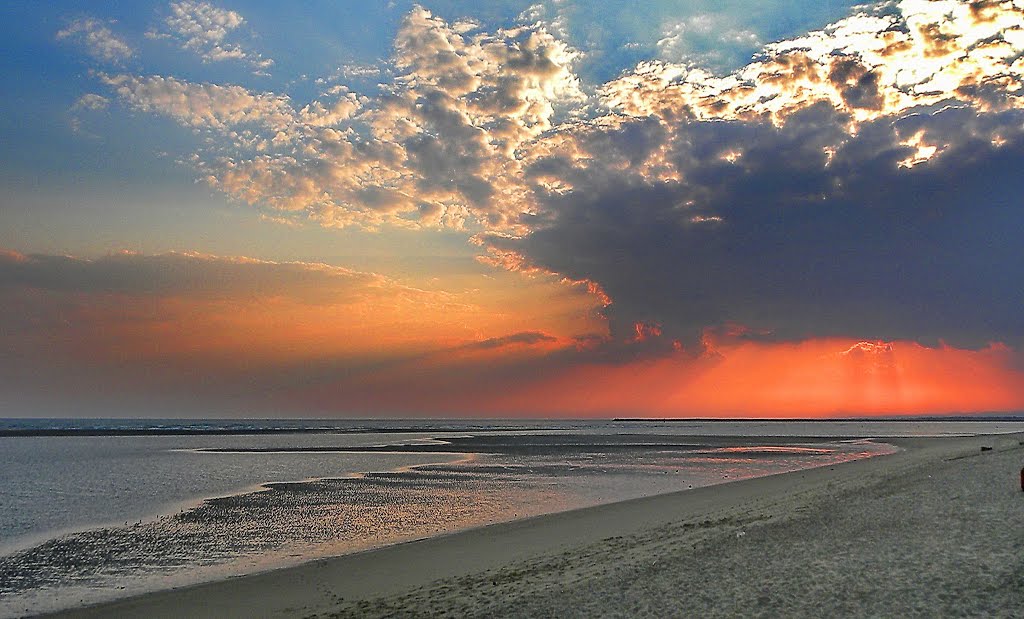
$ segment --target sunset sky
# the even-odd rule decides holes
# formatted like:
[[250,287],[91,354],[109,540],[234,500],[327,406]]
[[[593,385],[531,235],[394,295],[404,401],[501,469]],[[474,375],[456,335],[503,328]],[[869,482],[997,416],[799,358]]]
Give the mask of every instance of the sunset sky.
[[626,0],[310,2],[7,2],[1,7],[0,188],[0,416],[501,416],[803,417],[1021,411],[1024,396],[1024,0],[902,0],[873,4],[835,0]]

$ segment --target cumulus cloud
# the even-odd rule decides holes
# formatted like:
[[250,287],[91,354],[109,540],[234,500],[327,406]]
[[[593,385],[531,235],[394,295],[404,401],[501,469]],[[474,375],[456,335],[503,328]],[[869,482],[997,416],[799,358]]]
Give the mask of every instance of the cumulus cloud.
[[[1020,108],[1021,59],[1020,9],[1011,3],[919,2],[908,0],[876,10],[864,10],[821,31],[766,46],[758,60],[728,75],[718,77],[693,66],[648,61],[597,89],[604,111],[590,107],[572,67],[579,55],[539,24],[485,33],[474,23],[448,23],[419,7],[408,13],[396,37],[391,83],[374,99],[334,86],[314,101],[299,105],[283,95],[252,92],[242,87],[192,83],[166,77],[121,75],[104,78],[127,104],[142,110],[168,115],[187,125],[220,129],[229,139],[197,160],[205,180],[236,198],[282,211],[302,213],[329,226],[441,225],[524,232],[544,221],[546,195],[574,190],[574,178],[613,165],[649,179],[672,181],[682,178],[686,165],[666,158],[666,149],[684,139],[687,125],[723,121],[780,126],[792,115],[820,104],[835,110],[839,143],[857,135],[857,125],[947,103],[970,106],[979,113]],[[907,168],[941,155],[945,146],[931,140],[926,131],[900,137],[908,151],[901,164]],[[732,164],[744,154],[742,147],[718,153]],[[587,152],[605,141],[608,152]],[[824,153],[834,152],[836,145],[821,144]],[[701,28],[700,17],[687,28]]]
[[110,102],[108,98],[94,93],[90,93],[82,96],[78,99],[72,107],[73,110],[86,110],[97,111],[106,109]]
[[[1023,65],[1019,59],[1024,40],[1021,22],[1021,8],[1012,2],[969,3],[956,0],[905,0],[859,13],[806,36],[767,45],[758,60],[729,75],[718,78],[698,68],[661,63],[644,63],[634,72],[602,86],[603,102],[613,110],[632,116],[673,115],[695,120],[734,120],[783,122],[788,115],[822,101],[851,114],[856,122],[903,113],[910,109],[952,101],[970,104],[983,111],[1020,107]],[[986,18],[979,18],[979,7],[984,5]]]
[[662,35],[655,44],[660,58],[668,62],[687,63],[712,69],[732,63],[736,50],[756,49],[761,43],[757,34],[751,30],[736,26],[722,15],[708,13],[692,15],[682,20],[675,21],[665,25],[662,30]]
[[1016,172],[1024,147],[1024,5],[1018,0],[903,0],[857,9],[851,16],[807,35],[766,45],[751,63],[722,76],[687,63],[645,62],[596,88],[591,99],[573,71],[579,54],[542,23],[483,32],[475,23],[449,23],[418,7],[405,16],[395,42],[390,82],[373,98],[337,87],[312,102],[297,104],[284,95],[157,77],[122,75],[103,78],[124,103],[227,138],[194,160],[204,179],[227,194],[287,217],[308,217],[329,226],[447,226],[473,230],[490,263],[525,272],[553,273],[602,294],[612,333],[621,343],[664,351],[701,347],[708,330],[744,324],[746,338],[796,339],[838,335],[885,340],[903,338],[977,346],[1024,336],[1016,268],[1022,256],[1012,232],[1024,224],[1013,204],[1023,188]]
[[204,62],[216,62],[228,60],[243,61],[258,70],[264,70],[273,65],[273,60],[244,49],[238,44],[227,41],[228,36],[242,26],[245,21],[242,15],[237,12],[217,7],[209,3],[186,0],[179,2],[172,2],[169,7],[169,14],[164,21],[165,32],[151,31],[150,36],[154,38],[169,38],[178,42],[182,48],[196,52]]
[[[141,111],[158,113],[172,118],[183,125],[195,128],[212,128],[226,133],[248,125],[258,125],[271,132],[286,130],[295,122],[295,112],[286,97],[268,93],[253,93],[239,86],[224,86],[213,84],[201,84],[183,81],[172,77],[154,76],[141,77],[123,74],[119,75],[101,75],[100,79],[116,93],[123,102]],[[232,137],[240,137],[239,133],[232,133]]]
[[542,269],[598,284],[613,302],[604,310],[619,341],[634,339],[637,324],[657,324],[663,336],[699,350],[707,329],[735,322],[755,328],[746,337],[788,339],[855,334],[880,339],[907,338],[980,347],[993,340],[1019,341],[1024,325],[1016,311],[1024,298],[1005,278],[1022,257],[1013,234],[1024,218],[1011,204],[1024,188],[1011,171],[1022,156],[1021,7],[1013,2],[902,2],[859,13],[800,39],[768,45],[758,60],[723,78],[684,64],[647,63],[600,88],[601,97],[611,113],[541,139],[526,156],[525,174],[534,187],[536,222],[527,234],[481,234],[480,241],[512,269]]
[[56,36],[57,40],[68,40],[82,46],[90,56],[98,60],[114,63],[120,63],[130,58],[133,54],[132,48],[120,37],[111,30],[109,23],[90,17],[85,17],[74,20],[66,27],[57,32]]
[[283,95],[251,92],[241,87],[190,83],[168,77],[121,75],[103,77],[126,104],[139,110],[167,115],[188,126],[217,130],[229,138],[216,150],[201,155],[197,163],[205,180],[233,197],[281,211],[302,213],[328,226],[461,226],[482,222],[491,227],[514,226],[528,205],[528,187],[514,180],[520,176],[520,150],[556,125],[569,108],[585,99],[572,68],[577,53],[541,27],[514,27],[487,34],[471,23],[448,23],[417,7],[406,16],[395,40],[393,81],[374,101],[335,86],[312,102],[299,106]]

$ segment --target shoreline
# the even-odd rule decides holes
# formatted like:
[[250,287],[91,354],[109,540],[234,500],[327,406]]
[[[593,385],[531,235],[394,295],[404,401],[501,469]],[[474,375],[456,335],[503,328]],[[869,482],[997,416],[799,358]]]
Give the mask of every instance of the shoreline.
[[[98,529],[132,526],[132,521],[147,525],[178,513],[195,509],[210,501],[247,496],[251,494],[270,491],[277,485],[309,483],[324,480],[355,479],[379,472],[385,473],[406,471],[417,467],[471,461],[473,454],[437,451],[421,453],[427,455],[451,456],[451,459],[424,462],[410,465],[401,465],[382,471],[358,471],[273,481],[254,482],[225,492],[207,492],[157,505],[153,509],[131,514],[124,523],[119,519],[99,519],[89,522],[83,522],[61,528],[35,532],[0,543],[0,554],[12,554],[65,536],[83,533]],[[264,453],[305,453],[299,450],[281,450],[273,451],[221,450],[197,448],[189,448],[170,451],[225,454]],[[338,448],[327,453],[378,453],[382,452],[358,448],[348,449]],[[312,453],[322,453],[321,449]]]
[[978,454],[982,445],[997,445],[996,451],[1020,448],[1020,434],[946,438],[883,439],[903,450],[894,454],[863,459],[845,463],[516,520],[305,563],[301,565],[180,588],[155,592],[92,606],[74,608],[44,616],[57,617],[140,616],[303,616],[343,610],[361,602],[404,594],[437,582],[468,578],[532,561],[546,560],[608,545],[610,540],[641,537],[662,528],[680,525],[713,534],[734,528],[751,513],[768,510],[767,519],[788,517],[820,493],[838,488],[848,491],[893,480],[930,464],[953,461],[948,458]]

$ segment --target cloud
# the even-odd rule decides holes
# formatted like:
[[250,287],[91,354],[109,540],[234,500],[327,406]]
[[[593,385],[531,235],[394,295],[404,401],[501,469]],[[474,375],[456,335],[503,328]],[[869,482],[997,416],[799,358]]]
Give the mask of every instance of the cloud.
[[81,96],[72,107],[73,110],[86,110],[97,111],[106,109],[109,104],[109,99],[100,95],[91,93]]
[[89,93],[81,96],[69,109],[68,122],[70,129],[77,135],[95,139],[100,137],[83,129],[82,112],[96,112],[106,110],[110,104],[110,100],[106,97],[93,93]]
[[482,33],[474,23],[448,23],[417,7],[405,17],[395,42],[393,81],[375,101],[335,86],[301,108],[284,95],[252,92],[240,86],[189,83],[172,77],[121,75],[101,77],[126,104],[138,110],[166,115],[185,125],[216,130],[226,138],[197,158],[197,166],[205,181],[238,199],[279,211],[298,213],[329,226],[446,226],[485,225],[495,227],[515,225],[526,205],[528,188],[516,181],[521,160],[517,151],[557,125],[571,107],[585,99],[571,67],[578,54],[541,27],[517,27]]
[[462,349],[481,350],[501,349],[510,346],[518,345],[531,346],[536,344],[557,342],[558,339],[547,334],[539,332],[524,332],[496,338],[491,338],[465,345]]
[[56,36],[57,40],[69,40],[83,47],[89,55],[98,60],[118,64],[131,58],[133,54],[132,48],[121,38],[113,33],[108,24],[95,18],[85,17],[74,20],[66,27],[57,32]]
[[[502,366],[537,358],[570,345],[574,329],[590,327],[582,317],[591,303],[588,298],[554,282],[510,289],[500,283],[486,287],[493,277],[469,276],[445,289],[421,287],[380,274],[315,263],[273,261],[177,252],[154,255],[124,252],[93,258],[0,251],[0,395],[0,409],[8,410],[24,396],[34,402],[65,402],[71,394],[84,409],[100,412],[107,403],[118,411],[152,402],[204,411],[223,404],[224,411],[309,412],[296,398],[328,385],[354,390],[382,383],[389,395],[416,410],[416,395],[405,396],[405,385],[429,374],[439,383],[471,385],[473,372],[500,379]],[[335,393],[332,410],[358,412],[358,405]]]
[[71,294],[182,297],[207,300],[268,297],[285,298],[304,303],[344,303],[373,291],[417,295],[417,290],[403,287],[383,276],[322,264],[295,262],[274,262],[241,257],[221,257],[196,253],[172,253],[149,255],[127,252],[111,254],[95,259],[43,254],[22,254],[8,250],[0,253],[0,291],[24,289]]
[[[573,71],[580,54],[541,23],[484,32],[476,23],[446,22],[421,7],[407,13],[396,36],[389,81],[372,97],[334,87],[308,103],[294,103],[288,96],[155,76],[116,75],[102,77],[125,105],[223,136],[193,159],[199,174],[211,186],[281,217],[308,218],[328,226],[442,226],[472,230],[491,264],[529,273],[551,273],[600,293],[613,337],[631,350],[700,350],[707,332],[731,324],[745,325],[748,338],[787,340],[839,336],[985,347],[989,341],[1015,342],[1022,336],[1019,243],[1014,234],[1024,223],[1014,204],[1023,189],[1016,170],[1024,150],[1024,10],[1019,1],[905,0],[857,9],[849,17],[803,36],[769,44],[748,64],[722,76],[688,64],[648,61],[593,89],[593,98]],[[636,342],[636,324],[657,325],[661,334]],[[709,36],[728,31],[708,25]]]
[[527,234],[482,234],[479,240],[514,269],[549,271],[598,284],[613,301],[605,311],[616,339],[632,340],[637,322],[661,325],[664,338],[700,350],[706,329],[736,322],[755,329],[758,337],[784,340],[851,335],[982,347],[991,341],[1020,342],[1024,324],[1016,310],[1024,300],[1017,286],[1008,285],[1022,256],[1013,231],[1024,225],[1024,216],[1011,206],[1024,188],[1012,171],[1024,154],[1020,7],[1009,2],[987,4],[984,19],[968,4],[902,2],[878,11],[865,10],[808,36],[767,46],[759,61],[719,78],[688,66],[648,63],[602,87],[601,96],[612,113],[543,138],[526,156],[524,172],[539,199]]
[[246,20],[237,12],[216,7],[209,3],[186,0],[181,2],[172,2],[169,7],[170,13],[164,20],[165,32],[152,31],[149,35],[153,38],[170,38],[179,43],[182,48],[195,52],[205,62],[218,62],[228,60],[242,61],[261,71],[273,66],[273,60],[244,49],[239,45],[226,40],[230,34],[242,26]]
[[692,15],[682,20],[675,21],[662,27],[662,36],[656,41],[656,48],[661,59],[669,62],[694,64],[706,68],[716,68],[734,63],[737,50],[748,50],[755,49],[761,45],[758,34],[754,31],[737,26],[732,23],[736,18],[722,14],[707,13]]
[[[982,116],[966,107],[862,125],[856,139],[840,129],[851,119],[821,106],[795,115],[786,124],[713,123],[687,124],[687,142],[653,142],[637,150],[663,158],[681,170],[681,180],[660,180],[631,172],[642,166],[592,168],[571,180],[580,190],[548,197],[552,222],[522,237],[484,236],[485,246],[521,257],[522,264],[597,283],[613,301],[605,310],[617,337],[629,338],[637,321],[660,322],[666,337],[678,338],[691,347],[699,345],[705,328],[733,322],[768,331],[777,339],[850,335],[881,339],[945,340],[963,346],[983,346],[990,341],[1018,341],[1024,330],[1017,308],[1024,300],[1018,287],[1010,285],[1021,256],[1016,234],[1024,217],[1013,205],[1024,188],[1012,171],[1024,154],[1018,111]],[[903,140],[923,130],[943,146],[943,153],[909,170],[900,164],[918,151]],[[604,131],[593,137],[607,161],[626,157]],[[1000,148],[991,144],[996,134],[1007,140]]]
[[[201,84],[183,81],[172,77],[154,76],[140,77],[123,75],[101,75],[100,79],[116,93],[122,101],[140,111],[158,113],[172,118],[183,125],[195,128],[212,128],[226,133],[239,140],[243,136],[228,133],[241,126],[258,125],[271,132],[278,132],[289,129],[296,121],[296,115],[287,98],[270,93],[253,93],[239,86],[224,86],[213,84]],[[254,141],[249,143],[259,149],[261,141]]]
[[276,262],[188,253],[146,255],[126,252],[92,259],[2,251],[0,255],[0,303],[5,309],[0,320],[0,380],[4,394],[0,407],[17,394],[73,394],[86,406],[109,400],[121,407],[141,395],[181,404],[195,397],[207,404],[226,398],[253,406],[266,391],[251,381],[266,373],[269,386],[276,370],[327,358],[338,360],[339,367],[360,366],[384,355],[409,355],[437,341],[437,332],[428,322],[448,314],[471,324],[478,310],[451,294],[414,288],[383,276],[321,264]]
[[[166,114],[188,125],[216,127],[228,138],[197,158],[197,168],[207,182],[235,198],[271,209],[300,214],[327,225],[478,227],[522,233],[545,220],[545,194],[574,190],[573,177],[604,166],[603,157],[584,151],[589,142],[614,138],[613,155],[631,139],[625,132],[660,132],[664,150],[685,137],[685,124],[724,121],[780,126],[792,115],[821,104],[835,109],[843,134],[856,137],[857,125],[948,102],[990,113],[1020,108],[1023,37],[1019,23],[1020,10],[1009,1],[972,9],[968,3],[907,2],[866,10],[804,37],[767,45],[757,60],[721,78],[692,66],[648,61],[597,89],[603,108],[593,108],[572,68],[579,55],[539,23],[486,33],[473,23],[449,23],[418,7],[406,16],[396,36],[390,83],[374,99],[335,86],[304,106],[276,93],[256,93],[235,85],[194,84],[173,78],[123,75],[104,78],[128,104],[140,110]],[[685,170],[656,150],[621,159],[615,164],[663,182],[681,178]],[[907,168],[943,152],[922,135],[903,138],[915,151],[905,159]],[[686,27],[722,37],[730,34],[705,15],[688,20]],[[274,119],[260,128],[234,126],[259,117]],[[226,31],[241,18],[221,16]],[[735,161],[743,149],[720,154]]]
[[613,110],[633,116],[676,114],[692,120],[769,120],[778,125],[789,115],[822,101],[851,114],[854,121],[870,120],[952,100],[971,104],[984,111],[1021,107],[1019,94],[1024,66],[1019,57],[1024,41],[1020,20],[1022,9],[1009,1],[991,4],[987,19],[979,19],[969,3],[943,0],[921,2],[906,0],[861,12],[806,36],[767,45],[758,60],[725,77],[715,77],[700,69],[663,63],[642,63],[636,71],[602,86],[603,101]]

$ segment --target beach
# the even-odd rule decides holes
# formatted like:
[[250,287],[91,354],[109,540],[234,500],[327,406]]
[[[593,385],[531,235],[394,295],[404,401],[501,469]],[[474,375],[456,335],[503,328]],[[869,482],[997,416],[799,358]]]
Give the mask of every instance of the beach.
[[1015,616],[1024,605],[1024,499],[1018,475],[1024,463],[1023,434],[994,436],[887,439],[903,449],[896,454],[520,520],[309,563],[300,566],[139,596],[105,604],[56,613],[58,617],[170,617],[525,616],[824,616]]

